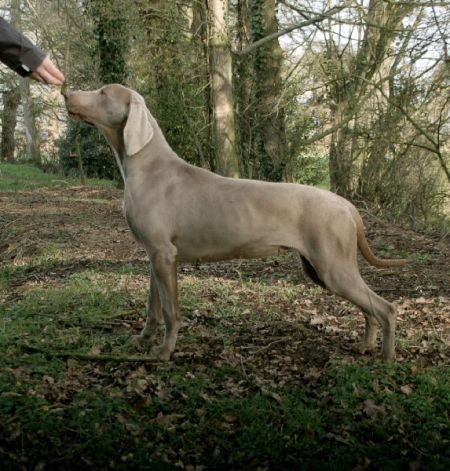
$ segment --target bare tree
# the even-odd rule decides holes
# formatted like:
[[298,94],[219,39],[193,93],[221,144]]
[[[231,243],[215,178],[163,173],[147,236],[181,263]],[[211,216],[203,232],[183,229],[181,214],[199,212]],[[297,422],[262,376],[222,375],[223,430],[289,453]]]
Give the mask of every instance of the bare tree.
[[397,29],[401,21],[412,9],[409,4],[386,3],[382,0],[370,0],[362,19],[364,26],[362,38],[358,43],[356,53],[351,50],[353,38],[350,34],[346,43],[341,43],[342,34],[337,34],[330,24],[326,40],[326,60],[323,66],[329,80],[328,92],[333,126],[337,128],[332,134],[329,157],[331,187],[334,191],[347,196],[353,192],[353,168],[354,156],[351,151],[352,138],[354,134],[349,122],[356,118],[360,104],[365,96],[370,82],[378,71],[386,58],[389,48],[397,33]]
[[206,0],[208,11],[208,39],[209,61],[212,120],[212,135],[213,145],[216,157],[216,169],[218,173],[229,176],[238,177],[239,171],[236,149],[236,142],[232,77],[232,63],[228,25],[228,0]]

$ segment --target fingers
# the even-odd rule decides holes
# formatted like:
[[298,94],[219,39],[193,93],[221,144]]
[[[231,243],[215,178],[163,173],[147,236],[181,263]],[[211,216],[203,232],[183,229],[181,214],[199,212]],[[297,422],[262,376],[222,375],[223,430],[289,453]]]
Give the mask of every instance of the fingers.
[[48,57],[46,57],[36,70],[31,74],[31,78],[45,84],[62,86],[64,82],[65,78],[61,71],[60,71]]

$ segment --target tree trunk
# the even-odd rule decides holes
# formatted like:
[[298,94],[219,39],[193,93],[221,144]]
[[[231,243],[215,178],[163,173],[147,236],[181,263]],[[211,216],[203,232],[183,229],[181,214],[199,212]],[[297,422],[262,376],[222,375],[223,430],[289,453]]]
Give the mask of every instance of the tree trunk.
[[[128,51],[129,43],[128,45],[129,34],[126,13],[126,3],[118,0],[89,0],[87,3],[88,7],[87,11],[93,20],[99,56],[99,77],[103,84],[116,83],[123,84],[127,84],[128,74],[128,70],[125,58]],[[117,188],[123,188],[124,183],[116,165],[114,168],[114,178]],[[98,161],[98,167],[102,166],[102,162]],[[96,133],[96,130],[92,129],[91,133]]]
[[[281,72],[283,60],[283,52],[280,46],[278,39],[274,39],[262,47],[262,51],[264,55],[264,62],[260,70],[260,100],[258,104],[261,123],[261,132],[264,149],[272,163],[272,172],[268,175],[270,179],[278,181],[282,179],[287,156],[287,143],[285,129],[285,118],[283,106],[281,105],[283,88]],[[277,32],[278,32],[278,21],[276,15],[276,0],[265,0],[262,4],[263,11],[262,13],[264,37]]]
[[1,133],[1,161],[12,163],[15,159],[15,131],[17,120],[17,111],[20,100],[20,92],[18,87],[3,92],[3,105]]
[[[347,124],[341,124],[340,128],[332,134],[329,153],[329,167],[331,190],[338,194],[347,196],[351,194],[351,173],[352,161],[350,160],[349,143],[349,138],[351,134]],[[334,119],[335,124],[342,123],[341,119],[343,119],[342,112],[335,112]],[[342,109],[344,107],[341,103]]]
[[29,101],[30,89],[29,79],[21,78],[20,81],[20,92],[26,136],[28,159],[38,165],[40,165],[40,157],[39,146],[35,122],[32,110],[32,106]]
[[117,83],[126,84],[128,76],[128,70],[125,58],[128,51],[128,28],[125,11],[126,7],[122,1],[90,0],[91,10],[91,15],[95,23],[95,31],[100,59],[99,64],[99,75],[103,83]]
[[[236,79],[234,83],[236,102],[236,111],[237,129],[239,145],[239,159],[242,176],[248,178],[252,178],[256,176],[255,169],[255,161],[256,151],[253,140],[254,128],[253,94],[254,78],[254,71],[251,57],[247,55],[236,55],[236,61],[234,65]],[[250,20],[251,11],[250,0],[238,0],[237,5],[237,17],[236,46],[238,51],[242,51],[249,46],[251,41]]]
[[[202,64],[201,73],[204,84],[210,83],[208,39],[208,8],[206,3],[201,0],[197,0],[193,2],[192,11],[191,36],[191,41],[194,49],[198,51],[197,55]],[[205,135],[206,133],[206,145],[196,144],[201,160],[202,166],[208,166],[211,171],[216,172],[216,157],[214,152],[214,148],[212,144],[212,131],[211,126],[206,126]],[[211,102],[211,93],[208,86],[204,86],[203,91],[205,109],[208,124],[213,122],[213,116]]]
[[[283,52],[276,38],[251,51],[250,55],[239,55],[237,62],[237,69],[239,77],[238,102],[240,136],[243,150],[243,165],[247,175],[257,178],[276,181],[282,180],[287,158],[287,142],[285,128],[284,110],[281,103],[283,86],[281,74],[282,70]],[[238,19],[238,49],[242,51],[248,47],[250,42],[255,42],[278,31],[278,23],[276,15],[276,0],[240,0],[237,5]]]
[[[26,137],[28,159],[40,165],[39,148],[37,140],[37,134],[35,122],[32,110],[32,106],[29,101],[30,87],[28,79],[20,78],[18,87],[20,100],[22,106]],[[20,30],[21,16],[21,9],[20,0],[12,0],[10,9],[11,17],[11,24]]]
[[236,151],[236,143],[232,80],[232,62],[228,32],[228,0],[206,0],[208,11],[209,68],[212,117],[212,136],[216,160],[216,171],[224,176],[239,177],[239,170]]

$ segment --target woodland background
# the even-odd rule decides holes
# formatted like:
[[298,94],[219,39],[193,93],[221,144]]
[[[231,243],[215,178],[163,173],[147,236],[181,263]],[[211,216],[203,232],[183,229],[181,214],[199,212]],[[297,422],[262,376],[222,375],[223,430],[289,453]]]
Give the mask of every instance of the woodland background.
[[120,180],[110,150],[95,128],[68,119],[59,90],[22,79],[4,67],[0,68],[1,163],[0,168],[0,461],[1,470],[213,470],[446,471],[450,469],[450,275],[449,263],[450,1],[348,0],[344,1],[250,0],[129,0],[0,0],[0,12],[44,49],[66,74],[69,89],[93,89],[115,81],[140,91],[171,144],[185,160],[225,175],[307,183],[334,190],[354,200],[363,216],[371,246],[380,257],[409,259],[402,269],[377,269],[360,262],[361,275],[374,290],[397,306],[396,363],[381,363],[378,351],[364,356],[358,349],[365,322],[358,308],[307,280],[291,252],[267,259],[178,266],[178,288],[183,324],[171,362],[159,363],[148,352],[138,351],[131,340],[144,326],[150,267],[145,252],[132,237],[122,214]]
[[[0,12],[48,53],[66,74],[69,89],[93,89],[107,83],[121,83],[140,91],[174,149],[186,160],[225,175],[322,185],[347,197],[371,202],[374,208],[396,219],[403,218],[416,228],[433,226],[448,231],[450,100],[450,1],[330,0],[188,0],[172,1],[66,0],[50,1],[12,0],[0,2]],[[91,177],[119,178],[108,148],[95,129],[68,120],[58,91],[28,82],[2,66],[0,73],[1,156],[3,162],[32,161],[47,171]]]

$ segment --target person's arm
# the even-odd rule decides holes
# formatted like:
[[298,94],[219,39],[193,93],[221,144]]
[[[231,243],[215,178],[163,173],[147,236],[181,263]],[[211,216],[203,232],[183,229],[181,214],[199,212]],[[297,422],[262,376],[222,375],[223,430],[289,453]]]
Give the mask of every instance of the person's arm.
[[22,34],[9,25],[4,19],[0,17],[0,60],[13,70],[23,77],[30,76],[34,79],[47,84],[62,85],[64,82],[64,76],[47,56],[46,53],[36,46]]

